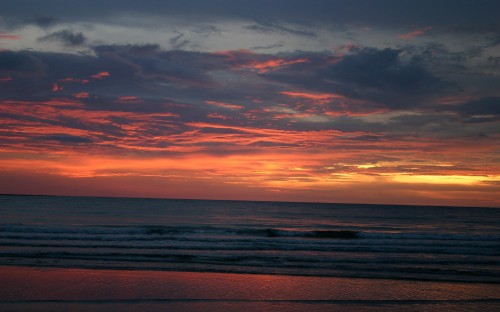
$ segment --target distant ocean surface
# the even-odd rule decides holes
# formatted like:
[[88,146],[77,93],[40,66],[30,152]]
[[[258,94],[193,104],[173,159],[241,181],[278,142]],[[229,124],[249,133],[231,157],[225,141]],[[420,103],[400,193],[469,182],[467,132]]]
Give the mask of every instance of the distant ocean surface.
[[2,195],[0,199],[0,265],[47,267],[186,271],[378,278],[441,281],[483,282],[500,283],[500,209],[482,208],[296,203],[229,201],[37,196],[18,196]]

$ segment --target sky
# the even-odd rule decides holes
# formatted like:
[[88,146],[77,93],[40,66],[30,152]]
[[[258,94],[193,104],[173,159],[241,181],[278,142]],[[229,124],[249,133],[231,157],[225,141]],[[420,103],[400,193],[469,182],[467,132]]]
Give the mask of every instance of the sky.
[[77,1],[55,0],[1,0],[0,21],[0,193],[27,194],[254,200],[500,207],[500,1],[316,0],[185,0],[181,1],[147,0],[95,0]]

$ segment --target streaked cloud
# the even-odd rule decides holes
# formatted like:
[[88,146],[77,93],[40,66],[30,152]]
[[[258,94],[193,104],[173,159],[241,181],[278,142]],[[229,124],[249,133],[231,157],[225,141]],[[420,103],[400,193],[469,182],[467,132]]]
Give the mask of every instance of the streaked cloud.
[[426,26],[428,27],[423,27],[412,31],[408,33],[400,35],[399,38],[405,40],[411,40],[417,37],[425,35],[427,33],[432,30],[432,26]]

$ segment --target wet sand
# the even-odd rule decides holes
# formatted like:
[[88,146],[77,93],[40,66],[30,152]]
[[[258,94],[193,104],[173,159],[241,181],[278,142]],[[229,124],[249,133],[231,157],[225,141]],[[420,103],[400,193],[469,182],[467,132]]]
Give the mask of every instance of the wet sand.
[[270,275],[150,271],[42,268],[6,266],[0,268],[0,311],[225,311],[330,311],[334,310],[351,311],[429,311],[442,310],[465,311],[494,310],[500,308],[500,284],[433,282],[378,279],[343,278]]

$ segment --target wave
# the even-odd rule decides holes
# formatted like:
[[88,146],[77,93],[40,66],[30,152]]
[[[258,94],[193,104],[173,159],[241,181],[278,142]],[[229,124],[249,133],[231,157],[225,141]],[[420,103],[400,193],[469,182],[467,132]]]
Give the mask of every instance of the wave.
[[493,235],[422,233],[378,232],[316,228],[264,228],[237,226],[174,225],[170,226],[143,225],[125,226],[89,226],[81,225],[69,226],[26,224],[0,224],[0,264],[13,264],[36,266],[46,266],[124,268],[154,267],[163,270],[179,269],[204,271],[208,266],[212,271],[243,272],[251,273],[332,276],[352,275],[388,277],[407,275],[429,279],[456,278],[476,281],[500,277],[500,266],[498,262],[500,237]]
[[121,235],[137,235],[138,240],[142,235],[145,239],[150,238],[154,240],[155,238],[174,237],[194,235],[227,235],[262,237],[274,238],[280,237],[318,238],[321,239],[329,238],[334,239],[379,239],[416,240],[487,241],[500,242],[500,235],[475,235],[431,233],[372,232],[352,230],[293,230],[277,228],[264,228],[225,227],[205,226],[151,226],[149,225],[137,226],[51,226],[16,224],[0,225],[0,232],[2,236],[16,233],[33,234],[67,234],[84,235],[112,235],[118,237]]
[[329,261],[325,259],[315,258],[272,256],[265,257],[253,255],[213,255],[171,254],[173,253],[155,254],[102,253],[97,254],[61,252],[57,253],[45,252],[23,253],[25,254],[7,253],[0,256],[0,265],[7,264],[16,258],[16,265],[70,267],[84,268],[154,270],[170,270],[212,272],[274,274],[324,276],[341,276],[416,279],[498,283],[500,279],[500,274],[491,270],[489,266],[495,265],[488,263],[449,263],[444,266],[441,262],[416,263],[409,261],[388,262],[383,259],[371,262],[362,261],[356,258]]

